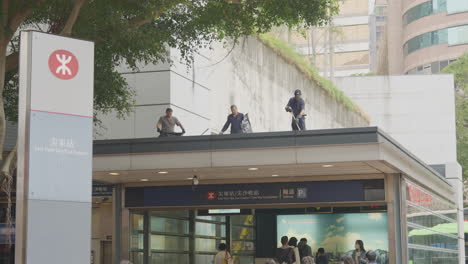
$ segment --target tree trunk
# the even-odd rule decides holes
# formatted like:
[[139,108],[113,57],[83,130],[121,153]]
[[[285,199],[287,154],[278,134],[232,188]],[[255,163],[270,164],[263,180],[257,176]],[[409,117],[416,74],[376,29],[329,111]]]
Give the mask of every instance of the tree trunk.
[[[3,149],[5,140],[6,130],[6,122],[4,104],[3,97],[4,99],[3,94],[5,82],[5,77],[6,55],[8,42],[1,38],[0,43],[0,100],[0,149],[3,154]],[[0,155],[0,159],[3,159],[3,155]],[[0,176],[0,183],[2,179],[1,177],[3,176]]]

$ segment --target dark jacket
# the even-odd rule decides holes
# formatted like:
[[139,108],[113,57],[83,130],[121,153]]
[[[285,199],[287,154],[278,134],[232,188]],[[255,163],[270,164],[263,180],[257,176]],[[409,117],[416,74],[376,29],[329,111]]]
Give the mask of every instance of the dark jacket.
[[[305,109],[305,102],[301,97],[300,100],[296,100],[295,96],[294,98],[293,96],[288,102],[287,106],[291,107],[294,115],[296,118],[301,112],[301,111]],[[305,117],[300,117],[303,118]]]
[[243,118],[244,120],[244,116],[242,113],[238,113],[236,117],[232,114],[229,115],[225,124],[222,129],[222,133],[223,132],[227,130],[230,125],[231,127],[231,134],[236,134],[243,133],[242,127],[241,126]]
[[328,264],[328,257],[326,255],[322,255],[322,256],[317,255],[316,258],[316,264]]
[[283,263],[292,264],[294,261],[294,254],[293,249],[289,247],[285,248],[280,247],[282,248],[277,248],[276,253],[276,261],[277,259],[278,263],[283,264]]
[[301,260],[305,257],[308,256],[313,256],[312,254],[312,250],[310,246],[306,244],[299,243],[298,247]]

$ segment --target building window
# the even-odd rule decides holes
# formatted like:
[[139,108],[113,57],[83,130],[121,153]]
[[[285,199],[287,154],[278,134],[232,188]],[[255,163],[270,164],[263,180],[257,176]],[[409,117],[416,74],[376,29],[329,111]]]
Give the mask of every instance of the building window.
[[217,253],[217,248],[220,243],[225,243],[230,247],[230,251],[237,263],[254,263],[255,248],[254,244],[255,236],[254,215],[212,216],[197,216],[196,211],[180,210],[178,211],[135,211],[130,213],[130,260],[135,264],[183,263],[192,264],[200,264],[211,263]]
[[240,215],[238,216],[231,216],[231,236],[232,242],[231,248],[233,257],[236,263],[255,263],[255,240],[254,219],[254,215]]
[[448,0],[447,7],[447,11],[449,14],[453,13],[464,12],[468,11],[468,1],[464,0]]
[[[445,61],[440,61],[432,62],[431,64],[423,66],[419,66],[408,71],[406,74],[410,75],[415,74],[428,74],[430,73],[435,74],[440,72],[451,63],[457,60],[443,60]],[[429,66],[429,68],[426,67]],[[430,72],[428,71],[429,69],[430,71]]]
[[435,45],[447,43],[450,45],[468,44],[468,25],[461,25],[463,26],[458,26],[425,33],[421,35],[415,37],[409,40],[404,44],[403,48],[405,56],[415,51],[428,47]]
[[411,23],[414,21],[427,16],[441,12],[446,11],[447,9],[447,0],[434,0],[426,2],[425,2],[414,7],[408,10],[403,16],[403,24],[406,25]]
[[451,45],[455,45],[464,44],[468,43],[468,25],[463,25],[465,26],[461,26],[448,28],[448,44]]

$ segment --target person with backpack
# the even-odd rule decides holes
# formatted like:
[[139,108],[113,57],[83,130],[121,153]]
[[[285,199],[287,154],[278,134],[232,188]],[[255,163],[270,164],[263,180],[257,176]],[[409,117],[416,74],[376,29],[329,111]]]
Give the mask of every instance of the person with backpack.
[[288,244],[293,250],[293,258],[294,264],[301,264],[301,260],[298,248],[297,247],[298,241],[296,237],[291,237],[288,243]]
[[244,114],[238,112],[237,106],[232,104],[231,109],[231,113],[232,114],[228,115],[227,120],[225,124],[222,129],[220,134],[223,134],[229,127],[230,125],[231,129],[231,131],[230,129],[231,134],[243,134],[242,123],[244,119]]
[[307,244],[307,239],[302,237],[298,245],[299,252],[301,260],[305,257],[311,256],[312,258],[312,251],[311,247]]
[[279,264],[291,264],[294,262],[293,257],[294,253],[293,250],[288,244],[289,241],[287,236],[283,236],[281,239],[281,242],[282,246],[276,249],[276,259]]

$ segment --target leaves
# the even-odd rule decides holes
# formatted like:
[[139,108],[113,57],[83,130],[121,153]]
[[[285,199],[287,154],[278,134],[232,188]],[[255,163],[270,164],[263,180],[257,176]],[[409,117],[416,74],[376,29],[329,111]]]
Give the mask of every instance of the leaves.
[[[214,41],[222,41],[226,38],[236,40],[242,36],[270,31],[273,27],[281,25],[293,26],[298,25],[322,25],[328,21],[330,16],[338,12],[337,0],[234,0],[86,0],[83,5],[71,31],[71,37],[95,41],[95,112],[105,112],[115,109],[121,117],[131,110],[134,94],[121,74],[115,69],[124,62],[133,70],[138,70],[137,63],[153,64],[168,61],[168,48],[178,48],[187,65],[191,65],[194,53],[199,49],[207,47]],[[21,24],[22,28],[32,28],[55,34],[63,32],[66,23],[72,13],[73,7],[77,0],[18,0],[16,5],[9,9],[8,18],[23,10],[28,9],[32,11]],[[17,67],[12,67],[11,71],[7,73],[4,102],[6,103],[7,119],[16,121],[17,89]],[[18,39],[13,39],[12,44],[18,46]]]
[[456,117],[457,139],[457,156],[463,170],[463,178],[468,180],[468,52],[455,62],[444,68],[443,73],[450,73],[454,74],[456,93]]

